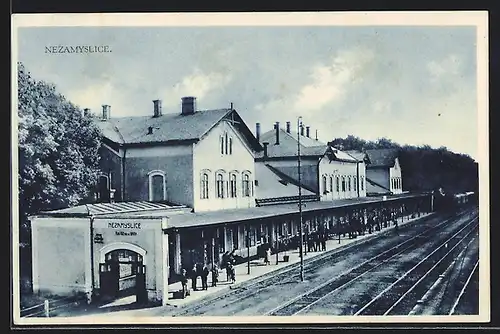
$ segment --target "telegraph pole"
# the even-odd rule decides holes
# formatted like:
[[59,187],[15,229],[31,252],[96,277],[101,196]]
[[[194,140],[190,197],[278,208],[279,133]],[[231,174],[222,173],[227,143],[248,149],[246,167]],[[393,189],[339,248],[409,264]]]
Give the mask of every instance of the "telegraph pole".
[[302,282],[304,281],[303,264],[303,227],[302,204],[302,198],[301,175],[301,168],[300,145],[300,130],[302,126],[302,118],[301,115],[298,119],[297,130],[298,146],[297,144],[298,158],[298,165],[297,163],[298,171],[299,195],[299,228],[300,240],[299,244],[300,260],[300,278]]

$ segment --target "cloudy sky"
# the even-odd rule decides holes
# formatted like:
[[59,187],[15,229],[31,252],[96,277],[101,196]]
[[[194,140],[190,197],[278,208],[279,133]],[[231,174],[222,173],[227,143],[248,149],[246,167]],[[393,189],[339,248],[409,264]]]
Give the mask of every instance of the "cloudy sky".
[[[152,114],[154,98],[162,99],[165,112],[180,113],[180,97],[188,95],[197,96],[198,109],[226,108],[232,103],[253,131],[257,122],[261,122],[263,131],[271,129],[274,122],[295,121],[299,115],[314,133],[318,129],[319,139],[325,141],[351,134],[369,140],[386,137],[402,144],[428,144],[434,147],[445,146],[454,151],[477,157],[476,32],[474,27],[318,26],[275,27],[95,27],[20,28],[18,36],[18,56],[35,78],[54,83],[60,92],[82,108],[87,107],[100,113],[102,103],[111,105],[111,117]],[[112,53],[90,54],[47,54],[44,47],[51,45],[109,45]]]

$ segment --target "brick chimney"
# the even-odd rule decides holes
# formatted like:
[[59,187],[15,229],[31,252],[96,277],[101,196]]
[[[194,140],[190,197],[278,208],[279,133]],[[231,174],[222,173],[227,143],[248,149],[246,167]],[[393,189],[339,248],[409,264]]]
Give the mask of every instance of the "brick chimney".
[[279,131],[280,131],[279,126],[279,122],[276,122],[275,124],[276,136],[276,140],[275,145],[279,145],[280,144]]
[[260,143],[260,137],[261,127],[260,123],[256,123],[256,138],[259,143]]
[[109,119],[110,117],[110,105],[103,105],[102,108],[102,120],[104,120],[104,121]]
[[308,137],[309,139],[310,135],[310,126],[306,126],[306,137]]
[[290,133],[291,129],[291,123],[292,122],[288,121],[286,123],[286,132],[289,133]]
[[153,117],[158,117],[162,115],[162,101],[158,99],[157,100],[153,100],[154,108],[153,113]]
[[304,127],[302,124],[300,127],[300,135],[303,136],[304,136]]
[[264,158],[267,158],[268,156],[268,148],[269,142],[265,142],[263,143],[264,153]]
[[318,141],[318,130],[316,130],[315,133],[315,140]]
[[184,115],[191,115],[195,113],[196,111],[196,98],[194,97],[182,97],[182,109],[181,114]]

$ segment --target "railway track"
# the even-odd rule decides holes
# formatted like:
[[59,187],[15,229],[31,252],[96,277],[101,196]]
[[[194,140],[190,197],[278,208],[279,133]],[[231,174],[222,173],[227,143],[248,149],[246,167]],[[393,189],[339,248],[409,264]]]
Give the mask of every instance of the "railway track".
[[[266,315],[280,315],[285,316],[301,314],[306,311],[317,303],[332,295],[336,292],[348,286],[372,271],[382,266],[386,263],[398,257],[406,251],[414,249],[424,242],[432,238],[442,226],[446,226],[449,221],[448,219],[440,224],[425,231],[413,237],[358,265],[347,272],[333,278],[314,288],[309,290],[266,313]],[[474,219],[468,222],[465,227],[459,229],[448,241],[451,240],[465,230],[473,223]]]
[[425,281],[437,276],[442,272],[442,267],[446,268],[463,249],[463,244],[467,245],[470,240],[472,235],[478,228],[477,220],[475,219],[454,235],[408,270],[406,273],[385,289],[378,295],[368,303],[355,313],[355,315],[407,315],[418,301],[419,292],[419,288]]
[[[258,294],[276,284],[286,284],[286,282],[291,282],[296,283],[298,279],[300,271],[299,265],[294,265],[289,268],[263,276],[259,280],[245,283],[236,288],[231,290],[201,301],[194,305],[189,305],[179,310],[174,316],[194,314],[199,314],[202,309],[209,308],[217,302],[223,302],[224,307],[235,303],[242,302],[246,299]],[[408,224],[401,227],[399,231],[404,231],[404,229],[417,224],[422,227],[418,230],[418,234],[402,242],[397,244],[381,254],[370,258],[362,264],[366,267],[373,266],[376,260],[382,261],[397,253],[402,251],[411,244],[421,242],[423,238],[430,238],[434,233],[447,226],[448,223],[466,215],[470,211],[462,211],[458,217],[454,216],[447,216],[443,222],[443,217],[425,217],[413,223]],[[304,274],[310,273],[335,259],[338,259],[339,255],[344,254],[352,247],[362,244],[370,243],[373,238],[367,238],[360,243],[355,243],[346,247],[309,259],[305,260],[304,265]],[[427,225],[432,225],[429,229]],[[376,244],[376,238],[373,242]]]

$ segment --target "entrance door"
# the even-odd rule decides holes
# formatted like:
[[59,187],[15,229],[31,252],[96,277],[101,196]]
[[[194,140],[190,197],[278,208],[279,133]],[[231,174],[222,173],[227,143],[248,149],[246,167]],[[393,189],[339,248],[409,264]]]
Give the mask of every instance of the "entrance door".
[[147,300],[146,283],[146,267],[143,263],[143,259],[141,255],[133,251],[125,249],[118,249],[110,252],[105,255],[105,263],[100,263],[100,290],[103,300],[110,300],[131,295],[136,295],[136,302],[142,302]]

